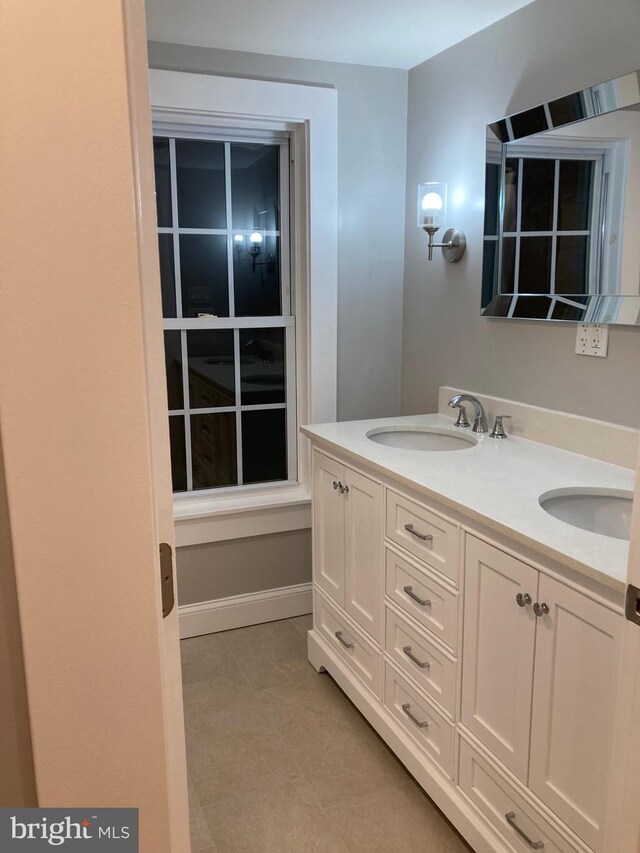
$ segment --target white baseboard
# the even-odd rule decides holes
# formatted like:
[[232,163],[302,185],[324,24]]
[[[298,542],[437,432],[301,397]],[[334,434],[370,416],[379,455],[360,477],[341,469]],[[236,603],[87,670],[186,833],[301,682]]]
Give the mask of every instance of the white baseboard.
[[179,626],[181,639],[243,627],[250,625],[294,617],[312,612],[312,583],[306,583],[188,605],[179,606]]

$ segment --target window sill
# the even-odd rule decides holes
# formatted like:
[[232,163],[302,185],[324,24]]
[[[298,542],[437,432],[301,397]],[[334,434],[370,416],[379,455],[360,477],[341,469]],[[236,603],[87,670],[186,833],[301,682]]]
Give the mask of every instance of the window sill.
[[239,495],[211,495],[182,498],[174,498],[174,516],[177,547],[201,544],[309,528],[311,524],[311,501],[308,487],[300,483],[289,486],[261,489]]

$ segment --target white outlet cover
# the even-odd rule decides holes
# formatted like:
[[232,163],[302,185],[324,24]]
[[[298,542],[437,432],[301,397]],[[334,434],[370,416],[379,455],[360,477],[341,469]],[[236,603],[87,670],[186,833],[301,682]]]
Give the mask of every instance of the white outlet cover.
[[605,358],[608,353],[608,338],[609,328],[607,324],[587,324],[583,323],[577,325],[576,345],[575,350],[576,354]]

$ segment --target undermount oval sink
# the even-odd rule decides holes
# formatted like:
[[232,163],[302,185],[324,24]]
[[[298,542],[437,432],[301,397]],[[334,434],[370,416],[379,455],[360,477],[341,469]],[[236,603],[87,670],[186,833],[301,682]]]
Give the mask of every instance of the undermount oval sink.
[[383,427],[371,430],[366,434],[369,439],[379,444],[404,449],[426,451],[451,451],[467,449],[476,446],[477,440],[468,435],[461,435],[448,431],[420,426],[402,425],[395,427]]
[[630,537],[631,521],[633,502],[633,493],[629,491],[600,488],[573,488],[555,490],[542,494],[539,499],[540,506],[548,513],[558,519],[581,529],[627,541]]

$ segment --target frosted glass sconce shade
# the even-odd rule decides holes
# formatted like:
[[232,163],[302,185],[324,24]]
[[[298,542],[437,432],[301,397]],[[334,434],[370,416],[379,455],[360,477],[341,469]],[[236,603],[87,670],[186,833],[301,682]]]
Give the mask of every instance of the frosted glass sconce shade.
[[419,184],[418,191],[418,198],[417,223],[419,227],[439,229],[442,225],[446,218],[447,192],[447,187],[446,183],[430,182]]
[[441,248],[445,260],[452,263],[460,260],[464,254],[466,245],[465,237],[463,233],[451,228],[446,231],[441,243],[434,243],[434,235],[443,225],[446,220],[447,206],[447,183],[435,182],[425,182],[418,185],[417,212],[417,223],[428,235],[428,260],[432,260],[434,248]]

